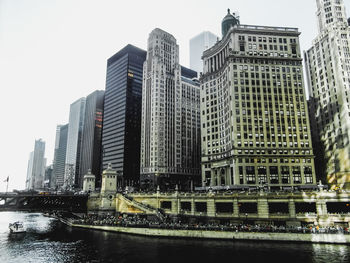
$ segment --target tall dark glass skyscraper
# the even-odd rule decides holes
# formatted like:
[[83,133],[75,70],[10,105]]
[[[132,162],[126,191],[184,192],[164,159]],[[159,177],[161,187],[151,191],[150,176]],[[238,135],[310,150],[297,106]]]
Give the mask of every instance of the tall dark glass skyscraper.
[[53,181],[52,187],[54,187],[59,188],[63,186],[64,182],[65,166],[66,154],[67,144],[68,128],[68,124],[64,125],[59,125],[57,126],[56,135],[56,139],[54,156],[53,167],[53,177],[52,181]]
[[96,181],[97,185],[100,185],[101,171],[100,172],[101,160],[101,150],[102,128],[103,107],[104,99],[104,91],[97,90],[86,97],[86,101],[84,123],[81,146],[80,165],[78,181],[79,188],[83,188],[83,177],[87,173],[90,168],[92,173],[96,176]]
[[107,168],[108,163],[112,164],[113,169],[117,169],[118,175],[123,176],[124,184],[130,184],[139,180],[140,168],[140,141],[141,119],[142,89],[142,84],[143,64],[146,58],[146,51],[131,45],[128,45],[108,59],[105,96],[104,105],[104,116],[102,136],[103,157],[102,158],[103,169]]

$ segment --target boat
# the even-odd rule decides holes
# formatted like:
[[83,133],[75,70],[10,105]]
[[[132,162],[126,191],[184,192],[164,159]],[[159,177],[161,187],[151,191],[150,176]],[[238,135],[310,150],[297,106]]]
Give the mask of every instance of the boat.
[[27,231],[24,228],[23,223],[18,221],[11,224],[11,222],[9,225],[10,233],[24,233]]

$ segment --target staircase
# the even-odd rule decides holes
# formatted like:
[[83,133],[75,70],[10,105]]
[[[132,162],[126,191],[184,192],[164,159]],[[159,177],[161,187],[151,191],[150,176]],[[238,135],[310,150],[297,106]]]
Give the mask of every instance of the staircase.
[[150,206],[134,200],[133,198],[125,194],[121,194],[120,196],[124,201],[130,205],[143,211],[148,214],[155,214],[162,222],[165,218],[165,215],[163,210],[162,209],[158,209],[154,207]]

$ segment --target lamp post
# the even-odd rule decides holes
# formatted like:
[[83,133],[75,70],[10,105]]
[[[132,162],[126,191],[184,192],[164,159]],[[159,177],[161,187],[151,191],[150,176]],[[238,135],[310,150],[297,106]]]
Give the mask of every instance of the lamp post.
[[337,176],[336,167],[336,157],[334,152],[333,162],[334,166],[334,171],[335,185],[336,185],[335,187],[336,191],[339,187],[338,186]]
[[5,180],[7,184],[6,189],[6,195],[8,191],[9,177],[9,175],[6,180]]

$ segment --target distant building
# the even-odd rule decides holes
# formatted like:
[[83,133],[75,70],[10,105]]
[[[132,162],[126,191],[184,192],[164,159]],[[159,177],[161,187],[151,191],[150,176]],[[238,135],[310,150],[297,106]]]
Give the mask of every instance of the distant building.
[[95,91],[86,97],[86,102],[84,122],[82,137],[79,174],[78,183],[79,188],[83,188],[83,183],[84,177],[88,172],[90,170],[96,176],[98,184],[100,185],[101,171],[100,167],[101,165],[101,156],[102,150],[101,146],[102,134],[103,111],[104,95],[104,91]]
[[64,125],[57,125],[56,134],[55,147],[53,165],[53,172],[51,186],[52,187],[57,189],[62,187],[64,183],[65,166],[66,154],[67,146],[68,128],[68,124]]
[[158,185],[163,188],[174,188],[177,183],[181,189],[189,188],[192,181],[199,178],[200,170],[200,141],[199,82],[195,79],[198,75],[195,71],[181,67],[179,63],[179,48],[174,37],[170,34],[156,27],[150,34],[148,40],[148,50],[143,72],[142,103],[141,155],[141,182],[144,187],[154,188]]
[[218,40],[218,36],[208,31],[205,31],[196,36],[191,39],[190,40],[190,68],[193,70],[197,72],[203,72],[203,63],[202,59],[203,51],[208,49],[214,45]]
[[335,188],[339,187],[344,188],[350,188],[350,78],[350,28],[346,17],[345,6],[343,0],[333,0],[325,1],[317,0],[317,13],[319,34],[314,40],[310,49],[305,54],[306,68],[310,98],[310,116],[313,126],[313,141],[318,162],[317,168],[318,176]]
[[32,176],[33,166],[33,162],[34,152],[31,152],[29,156],[28,164],[27,169],[27,173],[25,187],[27,190],[31,189]]
[[50,165],[45,168],[45,174],[43,186],[47,189],[52,187],[53,173],[53,165]]
[[29,159],[27,171],[26,188],[28,190],[38,190],[43,188],[44,184],[45,169],[46,163],[46,159],[44,158],[45,152],[45,142],[40,139],[35,141],[34,151],[30,153],[30,157]]
[[109,164],[117,171],[118,176],[122,177],[121,184],[128,185],[138,183],[140,172],[140,141],[141,119],[142,83],[142,74],[143,64],[146,58],[146,51],[129,44],[107,60],[107,72],[104,105],[104,116],[102,134],[102,161],[103,169],[107,169]]
[[78,187],[78,182],[80,165],[80,161],[82,134],[84,124],[85,110],[86,98],[81,98],[71,104],[70,109],[67,140],[67,147],[66,154],[65,169],[64,186],[66,189],[70,189]]
[[228,13],[222,21],[222,39],[214,46],[203,53],[204,69],[201,81],[201,106],[202,166],[202,186],[228,186],[233,185],[244,188],[249,187],[264,187],[277,190],[287,188],[314,188],[316,184],[313,153],[311,145],[311,138],[308,112],[303,81],[302,59],[299,44],[299,32],[297,28],[291,28],[263,26],[241,25],[237,17]]

